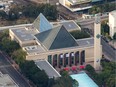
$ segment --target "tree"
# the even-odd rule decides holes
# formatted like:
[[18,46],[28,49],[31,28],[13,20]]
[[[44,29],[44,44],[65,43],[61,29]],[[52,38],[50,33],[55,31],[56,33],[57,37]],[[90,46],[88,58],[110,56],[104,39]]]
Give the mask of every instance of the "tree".
[[63,71],[63,70],[59,73],[63,76],[61,77],[56,80],[55,81],[54,85],[51,87],[73,87],[75,84],[75,87],[79,86],[78,85],[78,82],[75,80],[74,80],[69,76],[67,71]]
[[114,41],[116,41],[116,33],[114,33],[113,38]]
[[106,4],[95,5],[91,8],[89,9],[89,13],[92,14],[102,13],[105,12],[109,12],[116,9],[115,4],[116,3],[104,3]]
[[102,35],[106,36],[104,35],[108,34],[109,36],[109,25],[108,27],[107,22],[103,22],[101,26],[101,31]]
[[5,11],[0,10],[0,17],[4,19],[6,19],[7,15]]
[[91,36],[87,33],[83,31],[77,30],[73,31],[69,33],[76,39],[78,39],[87,38]]
[[60,73],[62,76],[68,76],[68,72],[63,70],[61,70]]
[[79,84],[74,78],[72,81],[73,87],[78,87],[79,85]]
[[25,62],[26,56],[26,52],[21,49],[19,49],[17,50],[12,53],[12,57],[16,62],[16,63],[20,65],[20,64]]
[[57,11],[56,6],[55,6],[48,4],[43,4],[37,5],[33,4],[29,4],[27,7],[26,5],[23,11],[23,14],[27,17],[32,17],[36,18],[40,13],[43,13],[47,19],[54,20],[58,19],[57,18]]
[[19,18],[19,12],[18,12],[14,10],[10,10],[8,14],[8,20],[15,20]]
[[37,66],[38,65],[35,65],[34,61],[26,61],[20,64],[21,72],[29,79],[38,87],[47,87],[48,83],[48,77],[45,72],[44,70],[40,70]]
[[114,74],[110,75],[110,76],[106,81],[106,83],[107,87],[115,87],[116,85],[116,75]]
[[43,14],[45,15],[47,19],[52,20],[56,20],[57,18],[57,11],[56,6],[50,5],[51,4],[46,4],[44,9]]
[[2,50],[6,52],[10,55],[13,51],[18,49],[20,47],[18,43],[15,42],[17,41],[12,41],[8,38],[7,37],[3,37],[1,43],[1,50]]
[[1,31],[0,34],[0,43],[4,37],[7,37],[8,39],[9,35],[9,31],[7,30],[3,30],[5,31]]
[[100,87],[104,86],[105,87],[115,87],[115,83],[116,77],[115,73],[116,67],[116,63],[115,62],[111,62],[103,61],[102,59],[101,64],[101,65],[103,69],[101,72],[97,73],[95,71],[93,67],[89,65],[86,66],[85,70],[89,72],[88,73],[99,86]]

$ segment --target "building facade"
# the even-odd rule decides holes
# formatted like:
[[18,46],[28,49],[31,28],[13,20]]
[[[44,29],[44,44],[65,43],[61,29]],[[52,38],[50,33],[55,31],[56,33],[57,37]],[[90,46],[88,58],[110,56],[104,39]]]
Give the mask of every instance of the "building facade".
[[[33,27],[28,29],[24,27],[21,29],[22,28],[14,29],[10,29],[9,32],[11,39],[16,41],[19,43],[23,50],[25,50],[27,53],[26,59],[29,60],[46,60],[52,65],[55,67],[62,67],[77,65],[84,65],[88,64],[92,62],[94,62],[94,56],[95,58],[94,51],[94,39],[92,36],[91,38],[79,39],[76,40],[69,32],[70,32],[70,30],[69,28],[71,27],[72,28],[71,30],[76,29],[76,25],[75,27],[72,27],[70,26],[73,26],[73,24],[70,25],[66,23],[67,24],[63,23],[63,24],[61,22],[61,25],[53,27],[52,29],[48,29],[44,26],[45,27],[44,30],[41,30],[43,25],[46,25],[44,20],[41,21],[44,21],[41,27],[37,27],[40,26],[38,21],[37,19],[36,28],[32,25]],[[77,30],[80,29],[77,25]],[[97,45],[100,46],[101,49],[101,45]],[[39,20],[41,19],[40,17]],[[65,24],[65,26],[63,25],[64,24]],[[66,26],[68,25],[68,27]],[[48,24],[48,21],[47,22]],[[38,26],[37,25],[38,23]]]
[[116,34],[116,10],[115,10],[109,13],[109,23],[110,31],[110,35],[112,38],[115,32]]
[[73,12],[78,11],[84,10],[88,9],[92,7],[92,3],[98,2],[103,0],[59,0],[59,3],[68,9]]

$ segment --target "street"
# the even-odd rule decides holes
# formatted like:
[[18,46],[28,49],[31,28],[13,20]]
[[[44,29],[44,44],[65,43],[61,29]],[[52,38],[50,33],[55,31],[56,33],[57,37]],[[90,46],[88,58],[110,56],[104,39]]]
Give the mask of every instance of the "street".
[[104,54],[105,55],[109,58],[114,61],[116,60],[116,50],[115,50],[106,42],[102,39],[101,38],[102,50]]
[[8,74],[14,81],[19,87],[30,87],[28,83],[27,83],[22,75],[15,69],[13,67],[9,61],[6,57],[1,51],[0,54],[0,71],[4,74]]
[[[84,19],[74,20],[82,27],[80,28],[85,28],[94,29],[94,20],[96,19],[92,18],[90,19]],[[108,15],[104,15],[102,16],[101,17],[101,21],[108,20]]]
[[[107,42],[102,39],[101,38],[102,50],[102,51],[105,56],[106,57],[112,60],[116,60],[116,50],[113,49]],[[85,19],[87,20],[78,21],[78,23],[81,27],[82,28],[87,28],[91,30],[92,32],[92,34],[91,34],[88,32],[91,36],[93,36],[94,26],[94,19]],[[101,18],[101,22],[103,20],[109,19],[107,18],[109,17],[105,16]],[[77,21],[76,20],[76,22],[77,22]]]

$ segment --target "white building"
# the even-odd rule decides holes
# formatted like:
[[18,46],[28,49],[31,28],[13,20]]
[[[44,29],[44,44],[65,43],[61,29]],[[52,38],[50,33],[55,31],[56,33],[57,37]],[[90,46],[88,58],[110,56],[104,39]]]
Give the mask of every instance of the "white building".
[[112,38],[115,32],[116,34],[116,10],[115,10],[109,13],[109,23],[110,31],[110,35]]
[[68,9],[72,12],[79,11],[91,8],[92,6],[91,2],[92,3],[96,3],[94,2],[103,1],[101,0],[59,0],[59,3]]
[[90,4],[91,0],[59,0],[59,3],[68,9],[72,12],[83,10],[88,9],[92,7]]

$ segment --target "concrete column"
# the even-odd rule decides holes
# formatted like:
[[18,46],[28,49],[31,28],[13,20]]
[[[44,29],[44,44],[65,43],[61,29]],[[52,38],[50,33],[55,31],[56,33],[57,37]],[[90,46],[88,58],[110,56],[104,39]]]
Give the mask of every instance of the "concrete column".
[[95,70],[100,70],[100,61],[102,57],[102,52],[101,39],[101,26],[100,17],[96,15],[95,17],[94,30],[94,66]]
[[[63,54],[59,54],[59,66],[62,66],[63,66],[64,62],[64,55]],[[62,60],[62,65],[60,63]]]
[[70,67],[72,64],[72,60],[71,53],[69,53],[69,57],[68,64]]
[[81,57],[81,51],[79,51],[79,65],[81,65],[82,58]]
[[[80,63],[80,52],[79,51],[75,52],[75,65],[77,65],[77,64]],[[78,63],[77,63],[77,60],[79,61]],[[77,53],[78,53],[78,56],[77,56]],[[78,52],[79,52],[79,53]]]
[[66,66],[66,54],[64,54],[63,62],[63,66]]
[[52,60],[51,64],[53,67],[53,55],[50,56],[52,56]]
[[74,66],[75,64],[75,53],[77,52],[74,52]]
[[59,65],[59,54],[57,54],[57,68]]
[[[74,52],[71,52],[69,57],[70,61],[69,59],[69,65],[72,65],[72,60],[74,65],[75,60],[73,59],[75,59]],[[72,56],[72,54],[73,54],[73,55]]]

